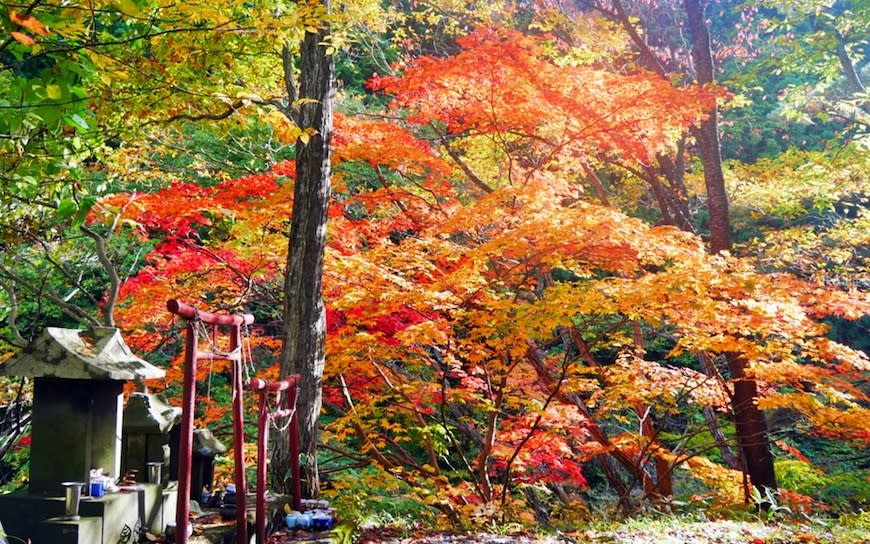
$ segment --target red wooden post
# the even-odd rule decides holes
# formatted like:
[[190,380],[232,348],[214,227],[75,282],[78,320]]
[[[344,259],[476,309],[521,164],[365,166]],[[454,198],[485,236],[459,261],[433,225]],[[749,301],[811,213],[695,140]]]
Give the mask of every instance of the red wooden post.
[[[245,438],[244,429],[243,375],[243,358],[239,357],[234,361],[232,371],[233,383],[232,387],[233,411],[234,461],[234,476],[236,487],[236,512],[237,544],[248,544],[246,504],[247,494],[244,451]],[[233,325],[230,332],[230,350],[234,351],[241,346],[241,334],[240,325]]]
[[176,520],[176,544],[187,544],[190,509],[190,476],[192,455],[196,370],[198,358],[213,359],[230,358],[234,359],[233,376],[234,449],[236,458],[235,474],[237,490],[237,532],[239,544],[247,544],[246,491],[244,472],[244,442],[242,388],[242,357],[229,354],[219,354],[198,351],[196,321],[215,327],[222,325],[231,327],[230,334],[231,352],[241,345],[240,325],[253,323],[254,317],[249,314],[216,314],[198,311],[195,307],[175,300],[168,300],[167,310],[189,321],[186,328],[184,381],[181,424],[180,429],[178,498]]
[[[295,510],[301,510],[301,487],[299,481],[300,473],[298,459],[299,450],[298,443],[298,421],[295,414],[295,406],[299,375],[293,375],[281,381],[269,382],[258,378],[252,379],[249,383],[249,388],[257,392],[259,396],[259,403],[257,463],[256,517],[257,537],[257,544],[265,544],[266,517],[265,512],[267,449],[270,418],[275,417],[284,417],[291,416],[291,435],[290,439],[291,467],[293,478],[293,506]],[[289,390],[283,408],[277,408],[271,415],[268,410],[267,395],[274,392],[279,401],[281,392]],[[280,406],[280,401],[275,403]]]
[[189,321],[186,327],[184,376],[181,425],[180,429],[178,499],[176,518],[176,531],[175,540],[177,544],[187,544],[190,508],[190,476],[192,453],[194,407],[195,401],[195,381],[197,361],[197,334],[194,321]]
[[252,324],[254,319],[252,314],[216,314],[202,311],[198,311],[195,307],[176,300],[169,300],[167,303],[167,309],[172,313],[187,320],[193,320],[198,319],[205,324],[218,325],[233,325]]
[[297,511],[301,511],[301,474],[299,460],[300,449],[299,440],[299,430],[298,417],[295,408],[298,390],[299,375],[295,375],[296,381],[288,393],[288,405],[292,411],[290,425],[289,449],[291,462],[292,486],[293,509]]
[[258,440],[257,449],[257,467],[256,482],[257,486],[256,501],[256,540],[257,544],[265,544],[266,533],[265,504],[266,478],[266,458],[269,424],[269,418],[267,402],[268,391],[264,390],[259,390],[259,397]]

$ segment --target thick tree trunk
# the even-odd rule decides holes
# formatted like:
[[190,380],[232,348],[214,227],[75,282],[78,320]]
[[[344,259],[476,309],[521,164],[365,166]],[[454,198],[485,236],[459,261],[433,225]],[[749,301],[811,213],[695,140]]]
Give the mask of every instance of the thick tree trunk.
[[776,491],[777,485],[772,455],[769,442],[767,426],[762,413],[757,405],[758,391],[756,381],[746,373],[747,361],[738,354],[728,353],[726,357],[734,388],[734,394],[732,398],[732,408],[734,412],[736,432],[743,456],[744,465],[749,475],[752,485],[764,493],[765,488]]
[[[757,404],[758,391],[755,380],[746,374],[747,361],[739,354],[730,352],[726,356],[734,388],[732,406],[735,416],[736,429],[746,469],[749,473],[752,485],[763,492],[766,487],[775,490],[777,486],[767,431],[763,415]],[[716,253],[731,249],[728,202],[725,186],[718,132],[717,112],[714,108],[706,119],[693,132],[698,142],[703,165],[710,220],[711,253]],[[704,16],[701,0],[684,0],[692,46],[692,55],[697,83],[702,85],[715,83],[709,33]]]
[[[325,312],[322,296],[322,273],[328,205],[330,196],[330,143],[332,132],[332,106],[334,90],[334,70],[332,58],[323,44],[330,32],[326,25],[318,34],[307,32],[301,47],[299,127],[303,129],[311,128],[317,131],[306,143],[300,140],[296,147],[296,168],[297,172],[284,292],[283,346],[281,356],[281,375],[285,376],[295,372],[301,375],[297,405],[300,429],[300,448],[303,455],[302,481],[304,495],[315,497],[320,493],[316,449],[319,433],[318,422],[322,399],[322,379],[325,360]],[[280,487],[285,487],[288,463],[285,440],[279,439],[273,461],[273,481]],[[324,4],[329,11],[330,0],[324,0]]]

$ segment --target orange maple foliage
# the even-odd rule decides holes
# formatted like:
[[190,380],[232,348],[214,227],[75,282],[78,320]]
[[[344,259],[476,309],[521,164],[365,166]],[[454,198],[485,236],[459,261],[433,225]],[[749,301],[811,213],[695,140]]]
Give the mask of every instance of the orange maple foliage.
[[[497,142],[509,156],[525,159],[525,176],[540,170],[557,171],[563,176],[582,172],[578,159],[588,161],[590,156],[609,155],[628,161],[649,162],[650,157],[668,148],[679,131],[698,121],[703,111],[708,111],[723,92],[695,87],[679,89],[653,74],[618,75],[586,66],[560,66],[546,53],[542,40],[501,28],[485,28],[456,41],[463,51],[448,58],[425,57],[416,60],[401,75],[372,79],[371,87],[395,97],[392,106],[395,110],[410,110],[408,121],[422,125],[439,124],[452,136],[486,136]],[[515,184],[525,178],[520,174],[509,179]]]
[[[393,122],[338,116],[336,140],[337,195],[332,205],[324,276],[328,329],[324,397],[332,416],[324,439],[353,447],[385,473],[414,485],[426,501],[452,517],[480,513],[480,505],[513,505],[517,484],[543,482],[576,489],[584,487],[583,463],[608,456],[641,483],[647,463],[683,464],[730,500],[740,495],[739,475],[659,437],[670,414],[707,407],[727,411],[731,385],[715,364],[717,354],[740,352],[762,386],[762,406],[791,406],[818,432],[867,443],[865,396],[852,382],[870,368],[866,356],[826,338],[823,315],[857,318],[870,310],[866,295],[833,291],[786,275],[761,275],[745,260],[706,254],[700,239],[670,227],[654,227],[611,208],[582,201],[574,173],[589,155],[612,154],[638,162],[669,145],[671,132],[697,119],[716,94],[702,89],[679,90],[646,74],[616,76],[587,68],[559,67],[543,53],[538,40],[490,28],[460,42],[464,50],[449,60],[421,58],[401,77],[379,79],[373,85],[396,95],[394,107],[411,109],[410,124],[445,131],[440,151]],[[266,173],[209,187],[175,184],[154,195],[119,195],[101,204],[105,217],[120,213],[130,235],[161,241],[147,257],[148,265],[123,286],[118,318],[137,347],[155,347],[167,332],[166,298],[180,298],[228,308],[278,306],[294,169],[284,163]],[[467,165],[450,154],[459,138],[488,138],[502,146],[483,195],[470,198]],[[702,355],[714,362],[707,370],[690,361]],[[666,352],[649,349],[654,340],[668,343]],[[260,336],[263,350],[278,347]],[[178,359],[169,380],[178,379]],[[218,415],[210,405],[205,418]]]

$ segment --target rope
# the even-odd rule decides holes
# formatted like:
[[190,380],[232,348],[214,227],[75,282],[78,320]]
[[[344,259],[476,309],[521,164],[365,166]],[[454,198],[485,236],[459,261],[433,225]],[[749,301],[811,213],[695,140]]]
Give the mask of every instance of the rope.
[[211,403],[211,399],[210,395],[212,384],[213,369],[213,365],[214,361],[209,359],[209,370],[207,384],[206,407],[209,408]]
[[[251,344],[251,332],[247,323],[242,323],[240,345],[230,352],[223,352],[218,348],[217,343],[218,326],[213,326],[211,332],[199,316],[199,310],[195,308],[194,326],[197,337],[204,339],[212,353],[220,355],[226,358],[238,361],[242,368],[244,380],[250,384],[252,374],[256,374]],[[270,426],[279,432],[283,432],[288,429],[297,410],[295,399],[289,414],[280,417],[276,415],[280,410],[281,392],[277,392],[274,401],[267,397],[267,410]],[[209,361],[209,372],[207,386],[207,406],[210,406],[214,359]],[[280,426],[277,422],[279,418],[284,420]]]
[[[267,400],[267,410],[269,413],[269,420],[271,427],[280,433],[288,429],[296,412],[296,404],[295,400],[294,403],[289,414],[285,417],[286,419],[282,426],[277,425],[275,415],[279,408],[272,406],[272,403]],[[281,391],[276,394],[276,403],[280,402]]]
[[244,375],[244,379],[248,384],[251,380],[252,371],[256,372],[253,366],[253,360],[251,344],[251,335],[247,323],[243,323],[242,328],[242,339],[240,347],[242,348],[241,364],[242,364]]

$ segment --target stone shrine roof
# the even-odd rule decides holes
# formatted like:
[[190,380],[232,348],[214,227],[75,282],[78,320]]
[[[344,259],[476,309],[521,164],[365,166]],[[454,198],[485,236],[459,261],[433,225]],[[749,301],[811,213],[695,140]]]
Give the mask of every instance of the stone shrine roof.
[[128,430],[149,432],[168,433],[180,420],[182,412],[181,408],[174,407],[164,402],[156,396],[147,393],[133,392],[129,398],[124,409],[123,424],[124,429]]
[[51,377],[73,379],[112,380],[142,380],[165,377],[165,371],[134,355],[122,338],[118,328],[97,327],[84,330],[49,327],[38,337],[16,355],[4,363],[0,364],[0,376]]
[[212,457],[227,451],[227,447],[219,441],[214,436],[210,430],[206,428],[193,430],[193,453],[201,456]]

